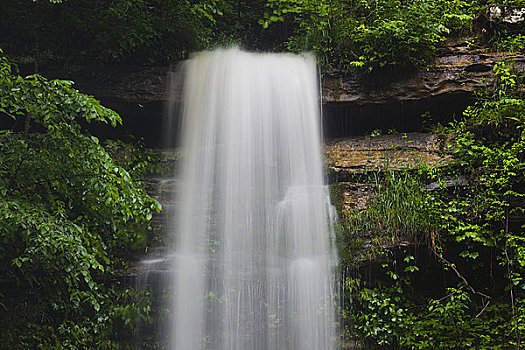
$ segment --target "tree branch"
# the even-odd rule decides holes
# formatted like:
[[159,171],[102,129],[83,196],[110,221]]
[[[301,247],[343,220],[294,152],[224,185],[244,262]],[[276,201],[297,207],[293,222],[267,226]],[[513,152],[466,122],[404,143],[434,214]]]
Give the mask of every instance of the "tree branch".
[[454,271],[457,276],[464,284],[461,286],[452,293],[436,301],[436,302],[440,302],[452,296],[458,292],[466,286],[473,294],[481,296],[483,298],[483,302],[484,308],[474,317],[477,318],[485,311],[489,304],[491,300],[490,296],[481,292],[475,290],[466,279],[451,262],[446,259],[440,254],[437,252],[434,237],[432,237],[432,250],[435,256],[442,260],[445,263]]

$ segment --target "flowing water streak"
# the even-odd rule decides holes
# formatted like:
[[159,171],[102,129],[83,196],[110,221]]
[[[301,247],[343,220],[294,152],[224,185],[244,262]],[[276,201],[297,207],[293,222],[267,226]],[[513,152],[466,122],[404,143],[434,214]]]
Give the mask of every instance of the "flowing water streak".
[[184,157],[180,175],[181,193],[174,232],[176,247],[174,262],[174,326],[170,347],[177,350],[211,349],[218,350],[329,350],[335,348],[335,330],[333,289],[336,260],[330,223],[331,210],[327,189],[323,184],[318,91],[314,58],[310,55],[301,56],[288,54],[254,54],[235,49],[198,53],[186,63],[182,129]]

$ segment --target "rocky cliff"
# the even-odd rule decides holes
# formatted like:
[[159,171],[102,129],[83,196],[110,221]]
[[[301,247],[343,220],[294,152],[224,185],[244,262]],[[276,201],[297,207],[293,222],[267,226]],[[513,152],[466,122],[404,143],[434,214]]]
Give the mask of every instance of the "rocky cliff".
[[[322,94],[325,137],[330,138],[369,134],[376,129],[386,130],[394,129],[400,132],[412,132],[420,130],[424,121],[422,115],[445,122],[460,114],[471,101],[472,94],[480,85],[492,83],[492,68],[495,62],[511,59],[519,70],[525,70],[525,55],[512,53],[493,53],[484,48],[475,48],[470,37],[443,43],[433,63],[427,68],[396,76],[379,75],[373,78],[340,72],[326,72],[322,74]],[[180,99],[182,78],[177,67],[142,67],[122,66],[84,66],[72,71],[57,67],[44,70],[43,75],[76,81],[76,87],[82,91],[91,94],[126,117],[125,132],[145,138],[150,145],[157,146],[162,127],[162,120],[168,100],[176,106]],[[171,96],[169,91],[176,91]]]

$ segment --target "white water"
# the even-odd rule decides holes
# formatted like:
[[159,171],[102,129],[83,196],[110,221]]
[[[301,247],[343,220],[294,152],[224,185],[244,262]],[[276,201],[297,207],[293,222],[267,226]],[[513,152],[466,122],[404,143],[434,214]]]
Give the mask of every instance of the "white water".
[[183,123],[182,128],[184,157],[180,175],[180,197],[174,232],[176,247],[174,262],[174,324],[169,348],[179,350],[326,350],[335,349],[336,340],[333,297],[335,256],[330,227],[331,208],[322,173],[319,104],[315,64],[313,57],[287,54],[257,54],[242,52],[238,48],[199,53],[186,63],[183,97]]

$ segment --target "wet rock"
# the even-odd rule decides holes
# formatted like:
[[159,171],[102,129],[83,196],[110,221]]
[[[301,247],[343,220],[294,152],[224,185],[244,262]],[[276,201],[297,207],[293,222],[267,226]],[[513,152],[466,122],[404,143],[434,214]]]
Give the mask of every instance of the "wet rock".
[[332,140],[328,140],[325,145],[326,162],[330,179],[334,182],[348,181],[356,174],[388,169],[393,170],[410,169],[425,164],[432,166],[441,166],[449,164],[452,158],[444,152],[444,143],[436,134],[410,133],[406,134],[384,135],[376,137],[366,136]]
[[488,52],[487,49],[472,49],[468,40],[465,38],[461,40],[449,41],[439,50],[438,55],[427,69],[421,69],[404,78],[393,81],[382,79],[372,84],[355,75],[349,74],[326,74],[323,78],[323,102],[328,103],[353,103],[361,105],[368,104],[382,104],[403,101],[421,100],[448,94],[466,93],[470,94],[482,85],[493,82],[492,68],[496,62],[512,59],[516,68],[525,72],[525,56],[521,54]]
[[496,28],[501,29],[496,27],[507,26],[509,30],[513,27],[522,27],[525,23],[525,7],[516,7],[497,5],[494,4],[489,6],[475,17],[474,21],[474,29],[479,33],[485,33]]
[[[521,54],[498,53],[490,52],[485,49],[476,49],[471,46],[472,37],[447,41],[438,52],[435,60],[428,69],[422,69],[391,83],[383,77],[374,83],[344,72],[325,73],[322,80],[323,88],[322,98],[324,103],[339,102],[349,102],[361,104],[379,104],[391,101],[407,101],[450,93],[471,92],[486,79],[490,79],[490,72],[494,63],[506,59],[514,59],[521,68],[525,67],[525,56]],[[77,88],[102,100],[115,99],[132,104],[144,104],[156,102],[164,102],[170,99],[170,87],[176,91],[173,101],[177,102],[180,98],[182,82],[182,75],[176,66],[143,67],[127,65],[116,65],[100,66],[82,66],[73,72],[67,72],[59,67],[47,67],[42,73],[50,78],[57,77],[72,79],[77,83]],[[522,21],[525,12],[505,10],[502,21]]]
[[375,185],[370,183],[352,182],[343,182],[338,184],[342,199],[340,211],[345,212],[349,210],[363,210],[367,208],[367,204],[370,199],[374,196]]

